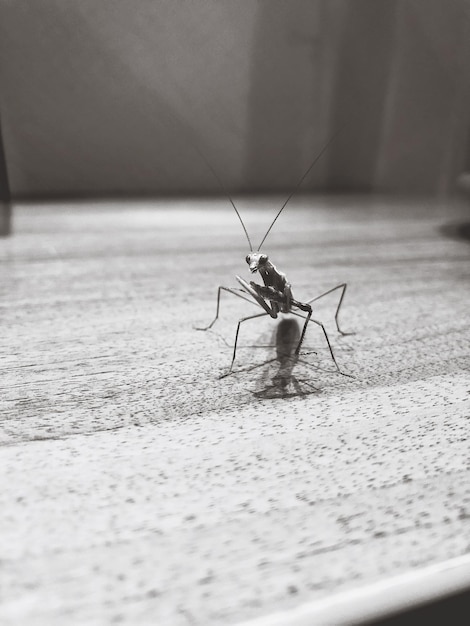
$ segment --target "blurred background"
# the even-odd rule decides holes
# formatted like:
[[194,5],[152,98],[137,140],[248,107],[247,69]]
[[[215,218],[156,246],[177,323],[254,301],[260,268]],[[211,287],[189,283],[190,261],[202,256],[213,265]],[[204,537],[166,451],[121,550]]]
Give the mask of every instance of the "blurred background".
[[331,136],[342,129],[301,189],[318,190],[446,194],[453,190],[460,175],[470,168],[470,0],[214,0],[0,0],[0,114],[2,134],[0,173],[2,199],[38,198],[220,193],[217,183],[200,154],[204,154],[233,193],[290,191]]

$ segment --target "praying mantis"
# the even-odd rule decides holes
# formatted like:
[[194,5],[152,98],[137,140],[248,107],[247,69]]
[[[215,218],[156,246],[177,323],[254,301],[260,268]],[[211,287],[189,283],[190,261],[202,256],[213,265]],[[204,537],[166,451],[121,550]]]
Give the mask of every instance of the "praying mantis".
[[[252,274],[259,273],[263,281],[262,285],[253,281],[249,282],[236,274],[236,278],[242,289],[222,286],[218,286],[216,313],[214,318],[208,326],[195,328],[204,331],[211,329],[219,317],[221,297],[223,291],[252,302],[249,296],[261,307],[262,312],[243,317],[238,322],[236,330],[231,363],[228,372],[224,376],[232,373],[237,351],[238,340],[241,326],[244,322],[268,315],[273,319],[277,319],[279,315],[291,314],[304,319],[302,330],[294,352],[294,357],[299,355],[309,323],[317,325],[322,331],[332,360],[337,371],[341,373],[327,332],[324,324],[313,316],[312,303],[338,290],[340,295],[335,314],[335,321],[337,330],[342,336],[355,333],[344,332],[340,327],[338,318],[347,288],[346,282],[339,284],[325,292],[306,301],[302,302],[294,298],[291,284],[284,273],[277,269],[267,254],[260,250],[277,220],[304,180],[335,138],[339,130],[328,141],[302,176],[279,210],[255,251],[243,220],[233,200],[225,190],[223,184],[215,171],[205,158],[206,163],[221,186],[233,208],[240,222],[246,236],[250,250],[246,257],[246,261]],[[307,315],[302,315],[299,311]]]

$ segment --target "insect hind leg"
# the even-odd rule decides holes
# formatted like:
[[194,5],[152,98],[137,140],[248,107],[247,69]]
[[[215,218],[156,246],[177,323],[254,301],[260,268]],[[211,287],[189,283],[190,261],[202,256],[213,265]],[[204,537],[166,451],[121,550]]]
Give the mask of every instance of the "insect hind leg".
[[340,328],[338,318],[339,314],[347,288],[347,283],[342,283],[311,299],[307,301],[308,305],[341,288],[341,293],[337,308],[335,314],[335,321],[337,329],[340,334],[344,336],[356,334],[353,332],[345,332]]
[[299,314],[291,310],[291,314],[292,313],[305,320],[300,337],[298,344],[295,351],[295,354],[298,355],[300,351],[301,346],[303,342],[307,327],[309,321],[310,321],[312,314],[312,308],[309,303],[303,303],[293,300],[292,304],[301,310],[308,313],[306,318],[305,318]]
[[341,371],[334,354],[329,338],[328,334],[325,327],[321,321],[312,318],[312,310],[309,304],[302,304],[302,306],[297,306],[301,303],[296,303],[296,306],[307,313],[307,317],[305,318],[298,313],[292,311],[293,314],[305,320],[303,328],[300,339],[298,345],[296,349],[296,354],[299,354],[301,346],[303,342],[307,327],[309,322],[314,323],[321,328],[329,350],[332,360],[336,367],[339,372]]

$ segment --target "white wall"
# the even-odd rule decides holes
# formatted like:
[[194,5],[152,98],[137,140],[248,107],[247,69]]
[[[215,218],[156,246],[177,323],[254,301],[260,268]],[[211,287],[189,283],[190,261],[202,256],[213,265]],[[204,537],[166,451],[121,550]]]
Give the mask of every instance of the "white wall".
[[349,125],[305,182],[305,189],[331,186],[335,188],[434,191],[447,188],[462,164],[469,98],[464,81],[467,44],[464,16],[469,0],[311,0],[4,0],[0,5],[0,107],[10,184],[14,195],[150,193],[216,191],[218,186],[195,147],[204,152],[229,187],[237,191],[291,189],[331,133],[349,118]]

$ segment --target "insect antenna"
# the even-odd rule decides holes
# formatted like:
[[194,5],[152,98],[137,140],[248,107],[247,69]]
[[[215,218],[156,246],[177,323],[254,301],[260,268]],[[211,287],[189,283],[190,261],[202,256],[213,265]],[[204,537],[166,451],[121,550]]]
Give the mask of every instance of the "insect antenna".
[[[248,242],[251,252],[253,252],[253,247],[247,230],[240,214],[233,200],[227,191],[224,184],[204,153],[199,147],[194,134],[191,129],[187,130],[189,136],[188,143],[196,153],[200,156],[216,180],[223,193],[229,201],[233,208],[241,224]],[[184,128],[187,126],[177,114],[173,112],[168,112],[168,116],[173,123],[173,125]]]
[[323,147],[320,152],[302,176],[290,194],[285,201],[273,220],[262,240],[258,247],[258,251],[260,250],[264,242],[269,234],[275,223],[290,200],[298,190],[304,180],[320,159],[330,145],[344,128],[344,125],[334,133]]
[[227,191],[221,179],[204,154],[195,145],[194,147],[205,163],[208,168],[211,172],[218,183],[222,191],[231,204],[241,224],[247,239],[251,252],[253,252],[253,248],[252,243],[247,230],[240,214],[233,200]]

